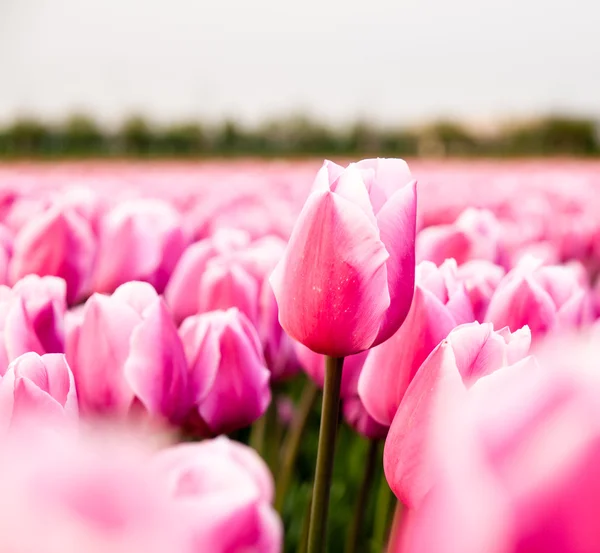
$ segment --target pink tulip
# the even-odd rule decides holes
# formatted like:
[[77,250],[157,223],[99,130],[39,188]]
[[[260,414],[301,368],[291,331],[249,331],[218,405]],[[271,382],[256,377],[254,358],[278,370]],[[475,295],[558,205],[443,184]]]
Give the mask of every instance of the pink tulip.
[[9,280],[9,268],[13,250],[13,238],[11,232],[4,225],[0,225],[0,284],[8,284]]
[[9,553],[166,553],[174,550],[180,553],[200,553],[194,543],[194,527],[182,518],[169,492],[169,483],[157,477],[151,466],[152,460],[151,447],[142,444],[139,436],[116,436],[86,429],[85,435],[75,439],[72,434],[55,434],[49,439],[33,439],[28,435],[20,435],[9,442],[4,441],[0,469],[0,550]]
[[378,423],[389,426],[412,379],[423,362],[435,347],[458,325],[475,320],[472,307],[463,284],[458,281],[456,264],[454,260],[447,260],[439,269],[430,262],[421,262],[417,268],[415,295],[406,321],[391,339],[369,352],[359,379],[358,390],[361,400],[369,413]]
[[191,317],[185,320],[179,330],[189,365],[190,398],[194,407],[187,423],[197,432],[212,434],[227,433],[250,424],[264,414],[271,400],[269,384],[270,374],[266,366],[259,339],[255,329],[247,318],[234,307],[226,311],[215,311]]
[[42,276],[50,275],[63,278],[67,286],[67,301],[71,304],[83,298],[88,292],[95,254],[96,244],[94,236],[88,222],[72,210],[54,207],[28,221],[15,238],[13,255],[9,270],[11,283],[15,283],[27,274],[33,273]]
[[10,289],[6,287],[0,287],[0,302],[14,302],[18,298],[22,299],[25,311],[42,348],[45,353],[64,353],[64,318],[66,310],[66,284],[64,280],[58,277],[48,276],[40,277],[31,273],[20,280]]
[[499,284],[491,300],[484,319],[493,323],[496,328],[507,326],[513,330],[526,325],[530,327],[534,338],[553,330],[575,328],[591,321],[593,309],[591,296],[588,286],[582,280],[581,266],[542,266],[540,261],[533,258],[526,258],[515,268],[509,272]]
[[181,518],[194,529],[194,545],[197,552],[223,553],[249,551],[260,553],[279,553],[282,548],[282,525],[271,505],[273,498],[273,480],[263,460],[250,448],[223,437],[199,443],[179,445],[160,452],[154,461],[154,468],[159,476],[169,481],[172,498]]
[[506,273],[505,269],[501,266],[484,260],[470,260],[459,266],[457,270],[457,279],[463,283],[472,305],[476,321],[482,321],[484,317],[492,297],[499,284]]
[[384,439],[387,435],[389,427],[379,424],[376,420],[371,417],[364,407],[363,403],[358,395],[353,395],[344,400],[342,406],[342,410],[345,422],[355,431],[359,434],[369,439],[377,440]]
[[520,361],[527,355],[531,341],[531,335],[527,326],[512,334],[507,328],[495,332],[491,323],[480,324],[475,322],[457,327],[437,346],[420,367],[404,395],[391,425],[385,447],[384,464],[387,479],[396,496],[408,507],[413,507],[421,502],[431,485],[431,477],[425,453],[426,438],[434,404],[441,394],[455,393],[456,387],[463,388],[469,387],[480,378]]
[[159,293],[163,291],[176,264],[187,244],[187,240],[183,233],[179,214],[170,206],[162,201],[146,199],[122,202],[104,216],[100,229],[99,249],[94,286],[95,291],[109,293],[125,282],[135,280],[145,281],[153,285]]
[[416,251],[417,261],[427,260],[439,265],[449,258],[454,258],[459,266],[470,260],[483,260],[495,263],[500,261],[502,253],[500,243],[501,232],[500,225],[493,213],[487,210],[480,210],[473,208],[467,208],[456,220],[453,225],[443,225],[428,227],[418,233],[416,243]]
[[467,392],[437,406],[433,419],[433,428],[428,438],[435,477],[434,484],[425,501],[407,520],[402,551],[406,553],[478,553],[483,552],[506,553],[523,552],[594,553],[600,549],[600,538],[596,518],[600,505],[600,415],[598,399],[600,384],[595,365],[597,349],[593,358],[585,360],[594,370],[582,370],[573,354],[581,344],[567,345],[570,359],[563,367],[546,366],[541,370],[504,369],[482,379]]
[[270,236],[251,242],[248,234],[240,231],[220,230],[213,237],[194,244],[185,251],[173,274],[165,293],[168,303],[172,306],[177,321],[194,314],[233,307],[239,308],[258,329],[266,360],[274,380],[280,380],[295,374],[299,368],[291,341],[279,324],[277,306],[272,290],[266,279],[283,253],[286,244],[280,239]]
[[32,352],[20,356],[10,364],[6,373],[0,380],[0,431],[5,431],[14,424],[31,423],[35,426],[42,425],[63,425],[78,419],[78,404],[73,375],[63,354],[48,354],[40,356]]
[[70,320],[67,341],[67,357],[74,373],[82,411],[86,414],[102,414],[125,417],[139,411],[155,418],[166,419],[176,424],[181,422],[189,409],[187,383],[187,366],[184,350],[176,328],[164,302],[149,284],[140,282],[130,282],[119,287],[111,297],[94,294],[87,302],[81,315]]
[[402,324],[409,310],[414,288],[414,244],[416,221],[416,186],[403,160],[377,159],[351,164],[345,169],[327,161],[317,175],[313,191],[307,200],[293,230],[284,255],[271,276],[271,282],[278,303],[280,323],[289,335],[315,352],[337,357],[343,357],[364,351],[387,340]]

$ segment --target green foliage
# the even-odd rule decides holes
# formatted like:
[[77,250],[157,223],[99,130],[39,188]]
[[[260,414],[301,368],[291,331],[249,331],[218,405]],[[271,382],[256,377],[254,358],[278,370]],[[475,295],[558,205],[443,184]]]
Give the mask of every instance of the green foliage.
[[589,119],[554,116],[505,128],[493,135],[477,134],[454,121],[444,120],[422,128],[377,127],[365,121],[359,121],[347,127],[335,128],[301,115],[270,121],[257,128],[250,129],[233,120],[208,128],[194,122],[183,122],[164,127],[155,126],[139,115],[131,117],[115,133],[101,127],[93,120],[81,114],[74,115],[58,125],[49,125],[31,118],[22,118],[0,131],[0,157],[90,157],[105,156],[189,158],[205,156],[286,156],[355,157],[382,156],[398,157],[495,156],[594,156],[600,154],[600,131],[597,123]]

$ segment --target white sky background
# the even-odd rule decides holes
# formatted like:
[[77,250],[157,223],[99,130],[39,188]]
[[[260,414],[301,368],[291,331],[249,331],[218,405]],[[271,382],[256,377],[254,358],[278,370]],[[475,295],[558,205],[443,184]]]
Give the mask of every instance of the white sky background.
[[600,116],[600,4],[595,0],[351,0],[210,0],[0,0],[0,122],[24,113],[57,120],[72,112],[86,112],[110,125],[133,113],[141,113],[159,122],[198,117],[216,120],[233,115],[253,124],[272,116],[303,112],[335,122],[368,117],[387,124],[412,123],[444,116],[465,118],[470,121],[485,121],[514,116],[534,115],[554,110]]

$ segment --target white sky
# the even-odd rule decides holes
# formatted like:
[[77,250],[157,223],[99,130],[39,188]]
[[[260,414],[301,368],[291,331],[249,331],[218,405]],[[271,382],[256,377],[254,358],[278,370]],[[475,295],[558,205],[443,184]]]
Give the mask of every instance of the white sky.
[[600,3],[595,0],[345,0],[307,0],[301,1],[269,0],[0,0],[0,122],[25,113],[56,119],[76,110],[90,113],[109,125],[136,111],[159,121],[197,117],[217,119],[230,115],[255,123],[273,115],[304,112],[336,122],[358,117],[370,117],[388,123],[412,123],[442,115],[482,121],[510,116],[532,115],[552,110],[600,115]]

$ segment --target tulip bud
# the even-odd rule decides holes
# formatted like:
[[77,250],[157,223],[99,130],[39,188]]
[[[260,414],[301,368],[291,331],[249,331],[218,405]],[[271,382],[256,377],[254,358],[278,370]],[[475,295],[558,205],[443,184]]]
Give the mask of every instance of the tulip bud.
[[164,302],[148,283],[131,282],[120,286],[111,297],[94,294],[87,302],[80,316],[71,318],[68,330],[67,345],[67,357],[75,375],[81,408],[83,413],[123,417],[130,415],[133,408],[155,418],[166,419],[178,425],[188,410],[187,367],[184,351],[175,326]]
[[6,373],[0,380],[0,428],[4,431],[15,424],[54,425],[62,426],[78,419],[78,404],[73,375],[63,354],[46,354],[41,356],[32,352],[20,356],[10,364]]
[[258,336],[247,317],[234,308],[224,311],[215,311],[187,318],[181,326],[180,333],[189,365],[190,396],[193,406],[187,424],[197,431],[214,435],[228,432],[247,426],[264,414],[271,400],[269,384],[270,374],[266,366]]
[[279,308],[279,321],[290,336],[316,352],[336,357],[343,357],[364,351],[388,339],[400,326],[406,317],[412,299],[414,283],[414,245],[416,221],[416,185],[405,163],[401,160],[380,159],[363,161],[344,169],[327,161],[317,175],[314,190],[307,200],[298,218],[283,257],[272,274],[271,281]]
[[84,297],[88,293],[90,277],[94,261],[96,245],[95,239],[88,222],[72,210],[54,207],[29,221],[18,233],[14,242],[14,249],[9,271],[11,283],[15,283],[27,274],[34,273],[41,276],[51,275],[64,278],[67,288],[67,303],[72,304]]

